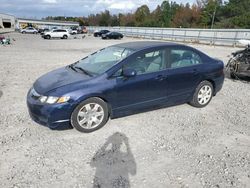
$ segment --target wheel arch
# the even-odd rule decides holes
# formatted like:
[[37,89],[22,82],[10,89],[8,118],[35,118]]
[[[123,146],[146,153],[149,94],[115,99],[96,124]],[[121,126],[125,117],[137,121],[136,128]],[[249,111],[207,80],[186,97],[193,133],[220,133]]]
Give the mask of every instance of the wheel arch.
[[207,81],[211,83],[213,87],[213,96],[215,96],[216,92],[215,93],[216,89],[216,85],[214,80],[212,79],[206,79],[202,81]]
[[106,103],[108,107],[108,111],[109,117],[112,117],[112,106],[109,100],[107,100],[107,99],[104,95],[100,94],[94,94],[90,95],[81,97],[77,100],[75,105],[74,106],[75,109],[78,105],[79,104],[84,101],[90,98],[98,98],[102,100]]

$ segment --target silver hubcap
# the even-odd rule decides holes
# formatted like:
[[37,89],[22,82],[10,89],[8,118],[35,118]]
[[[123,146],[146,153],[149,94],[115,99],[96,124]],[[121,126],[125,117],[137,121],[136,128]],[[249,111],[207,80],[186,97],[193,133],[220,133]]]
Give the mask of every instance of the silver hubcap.
[[204,86],[199,90],[198,95],[198,100],[199,104],[204,105],[208,103],[211,98],[212,94],[212,90],[210,86],[206,85]]
[[98,126],[99,126],[102,121],[104,117],[104,111],[102,107],[98,104],[96,103],[88,103],[81,108],[78,113],[77,120],[80,126],[86,129],[92,129]]

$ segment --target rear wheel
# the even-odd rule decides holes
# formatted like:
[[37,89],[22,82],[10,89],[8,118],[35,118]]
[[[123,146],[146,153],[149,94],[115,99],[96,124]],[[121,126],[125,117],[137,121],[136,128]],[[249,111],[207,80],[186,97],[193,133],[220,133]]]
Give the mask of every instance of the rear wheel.
[[213,96],[213,85],[208,81],[202,81],[197,87],[192,99],[192,101],[190,103],[192,106],[200,108],[205,107],[211,100]]
[[69,37],[67,35],[63,35],[63,39],[67,39]]
[[71,123],[74,128],[81,132],[85,132],[87,133],[92,132],[98,129],[99,129],[105,125],[108,119],[108,107],[107,105],[102,99],[94,97],[95,98],[90,98],[84,101],[77,106],[74,110],[71,116]]
[[22,34],[25,34],[27,32],[23,31],[22,30]]

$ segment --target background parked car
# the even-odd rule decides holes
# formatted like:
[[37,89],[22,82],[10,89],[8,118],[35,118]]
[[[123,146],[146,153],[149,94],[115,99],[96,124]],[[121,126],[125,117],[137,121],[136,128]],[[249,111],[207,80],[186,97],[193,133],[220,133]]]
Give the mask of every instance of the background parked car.
[[236,79],[234,78],[245,77],[249,77],[250,79],[250,40],[241,40],[238,42],[246,46],[246,48],[242,50],[237,51],[232,53],[232,56],[228,62],[227,67],[229,70],[231,78]]
[[84,26],[79,26],[77,30],[77,33],[80,34],[84,34],[88,33],[88,31],[86,27]]
[[38,32],[38,30],[32,27],[28,27],[24,29],[21,29],[20,32],[24,34],[27,33],[37,34]]
[[119,39],[123,38],[123,34],[116,32],[110,32],[106,34],[102,34],[102,39]]
[[40,34],[43,35],[44,35],[44,33],[49,31],[49,29],[47,28],[43,29],[40,29]]
[[95,31],[94,33],[94,37],[101,37],[103,33],[104,34],[111,32],[108,30],[101,30],[99,31]]
[[79,34],[84,34],[88,33],[88,31],[86,27],[84,26],[80,26],[82,27],[79,27],[77,31],[78,31]]
[[70,29],[69,32],[71,35],[76,35],[78,33],[76,28],[72,28],[74,29]]
[[44,39],[59,38],[63,39],[67,39],[70,35],[68,31],[69,30],[63,29],[55,29],[44,33],[44,35],[42,36]]

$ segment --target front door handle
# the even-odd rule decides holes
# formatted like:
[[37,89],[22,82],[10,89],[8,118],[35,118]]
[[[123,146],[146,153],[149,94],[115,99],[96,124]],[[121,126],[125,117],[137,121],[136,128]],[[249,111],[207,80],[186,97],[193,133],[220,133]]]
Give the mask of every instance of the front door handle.
[[193,69],[192,72],[194,75],[197,75],[198,73],[197,69]]

